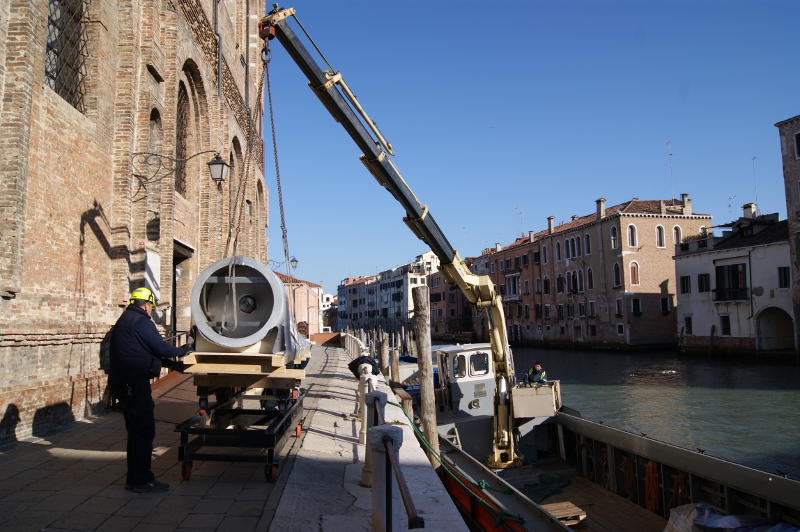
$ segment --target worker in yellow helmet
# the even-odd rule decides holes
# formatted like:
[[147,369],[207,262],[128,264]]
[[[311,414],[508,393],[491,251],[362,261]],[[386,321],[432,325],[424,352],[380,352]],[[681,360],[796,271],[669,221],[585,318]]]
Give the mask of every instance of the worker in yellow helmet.
[[109,382],[111,393],[122,405],[127,433],[127,475],[125,488],[137,492],[153,492],[169,490],[169,485],[156,480],[151,470],[151,458],[155,433],[154,404],[150,389],[150,379],[158,377],[162,367],[172,367],[182,372],[183,363],[177,360],[189,352],[191,343],[182,348],[172,346],[163,340],[151,318],[151,313],[158,302],[150,289],[144,287],[133,290],[129,299],[130,303],[111,330]]

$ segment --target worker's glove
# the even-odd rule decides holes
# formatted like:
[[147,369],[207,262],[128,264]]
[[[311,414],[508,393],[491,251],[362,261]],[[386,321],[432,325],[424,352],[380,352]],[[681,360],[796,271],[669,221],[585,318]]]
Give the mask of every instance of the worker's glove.
[[175,359],[169,358],[164,358],[162,362],[163,367],[167,368],[183,373],[185,366],[183,361]]
[[185,356],[192,352],[194,352],[193,344],[187,344],[181,347],[183,351],[183,355],[180,356]]
[[181,373],[183,373],[185,366],[182,360],[170,359],[163,359],[163,367],[165,367]]

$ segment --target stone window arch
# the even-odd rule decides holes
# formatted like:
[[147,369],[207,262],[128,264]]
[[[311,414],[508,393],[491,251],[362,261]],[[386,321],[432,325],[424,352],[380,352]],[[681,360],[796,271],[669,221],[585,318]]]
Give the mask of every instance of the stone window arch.
[[659,225],[656,228],[656,246],[660,248],[661,248],[665,247],[665,239],[664,230],[663,226]]
[[182,80],[179,84],[176,108],[175,153],[175,158],[177,161],[174,182],[175,191],[182,196],[186,198],[187,190],[187,165],[182,160],[188,157],[188,142],[190,115],[189,100],[188,92]]
[[630,281],[631,285],[640,285],[639,267],[638,262],[634,261],[630,263]]
[[638,243],[637,233],[637,229],[635,225],[631,224],[627,227],[628,247],[636,247]]

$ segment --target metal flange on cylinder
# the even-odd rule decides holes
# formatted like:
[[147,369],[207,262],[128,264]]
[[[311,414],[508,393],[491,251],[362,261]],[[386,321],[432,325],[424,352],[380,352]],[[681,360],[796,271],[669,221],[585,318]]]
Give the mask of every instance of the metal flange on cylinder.
[[283,284],[273,272],[256,260],[242,256],[233,256],[213,263],[202,272],[194,285],[191,300],[192,317],[200,334],[213,344],[234,350],[246,348],[262,340],[277,326],[291,323],[288,306],[288,298]]

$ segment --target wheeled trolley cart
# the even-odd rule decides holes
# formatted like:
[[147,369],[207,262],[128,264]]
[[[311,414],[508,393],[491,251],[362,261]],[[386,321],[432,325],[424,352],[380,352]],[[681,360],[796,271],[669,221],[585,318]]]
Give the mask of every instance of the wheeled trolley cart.
[[[278,409],[244,409],[243,400],[260,400],[262,405],[271,400],[276,400],[274,396],[258,395],[246,396],[244,389],[230,394],[227,399],[218,400],[215,404],[176,426],[175,431],[181,433],[178,459],[182,462],[183,480],[190,480],[193,460],[264,463],[266,482],[274,482],[277,478],[279,457],[290,437],[300,437],[304,415],[303,403],[305,398],[305,390],[293,390],[290,398],[279,400]],[[205,447],[249,449],[259,450],[254,453],[231,454],[203,451]],[[218,399],[228,394],[217,394]]]

